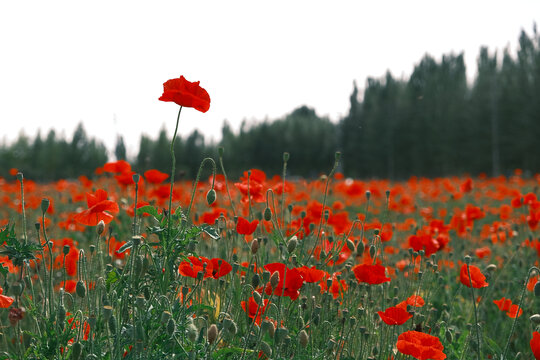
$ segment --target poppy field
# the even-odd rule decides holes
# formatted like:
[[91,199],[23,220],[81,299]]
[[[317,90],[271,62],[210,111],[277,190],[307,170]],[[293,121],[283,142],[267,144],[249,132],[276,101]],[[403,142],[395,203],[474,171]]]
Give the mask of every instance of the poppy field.
[[[282,174],[267,174],[255,168],[246,170],[240,179],[228,179],[221,147],[215,159],[204,158],[195,181],[175,181],[175,162],[173,150],[170,175],[151,168],[139,174],[124,160],[110,162],[95,170],[95,176],[45,183],[24,178],[24,173],[12,168],[12,177],[0,180],[0,359],[509,359],[540,359],[538,260],[540,205],[537,195],[540,176],[526,176],[518,169],[510,176],[486,177],[411,178],[405,181],[351,179],[339,172],[340,153],[326,173],[313,180],[289,178],[287,163],[292,154],[284,153]],[[180,104],[171,151],[183,107],[207,112],[211,99],[203,88],[182,78],[166,81],[161,100]]]

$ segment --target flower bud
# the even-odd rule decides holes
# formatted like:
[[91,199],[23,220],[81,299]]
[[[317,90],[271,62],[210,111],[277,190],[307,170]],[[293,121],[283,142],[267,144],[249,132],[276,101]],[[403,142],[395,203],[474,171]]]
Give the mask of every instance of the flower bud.
[[280,279],[279,274],[279,273],[280,272],[276,271],[271,275],[270,280],[270,284],[273,290],[274,289],[278,287]]
[[287,245],[287,249],[289,253],[293,253],[296,248],[298,243],[297,241],[297,238],[298,237],[294,236],[288,241]]
[[222,146],[218,147],[218,153],[219,157],[222,157],[224,152],[224,147],[220,147]]
[[347,239],[346,244],[347,247],[351,252],[355,250],[355,246],[353,242],[349,239]]
[[252,277],[251,281],[251,285],[255,288],[257,288],[260,284],[260,278],[259,274],[254,274]]
[[267,221],[271,221],[272,217],[272,213],[269,207],[266,207],[264,211],[264,220]]
[[50,200],[46,198],[43,198],[41,202],[41,209],[43,213],[47,212],[48,209],[50,205]]
[[64,244],[63,249],[62,251],[64,255],[68,255],[70,251],[70,247],[69,245],[65,245]]
[[96,228],[97,235],[99,236],[103,233],[105,228],[105,224],[103,220],[100,220],[97,225]]
[[213,344],[216,340],[219,332],[217,327],[216,324],[211,324],[207,332],[207,337],[209,344]]
[[213,188],[211,189],[210,189],[206,195],[207,204],[210,206],[211,205],[215,202],[216,198],[216,192]]
[[108,305],[104,305],[106,306],[103,306],[103,316],[106,321],[108,321],[112,315],[112,310],[113,310],[112,306]]
[[301,330],[299,334],[299,342],[301,346],[305,348],[308,344],[309,340],[309,337],[306,331],[305,330]]
[[536,283],[534,287],[534,294],[536,297],[540,297],[540,281]]
[[176,325],[174,319],[172,318],[170,318],[167,323],[167,325],[166,330],[169,336],[172,336],[174,333],[176,329]]
[[288,162],[289,158],[290,158],[290,154],[288,152],[284,152],[283,155],[283,162]]
[[530,321],[536,326],[540,324],[540,314],[535,314],[530,317]]
[[259,243],[258,239],[255,238],[251,243],[251,252],[252,254],[256,254],[260,246]]
[[76,293],[79,297],[84,298],[86,295],[86,287],[83,281],[81,280],[79,280],[76,285]]
[[140,175],[136,173],[132,175],[132,179],[135,184],[138,184],[140,179]]
[[258,305],[262,305],[263,303],[261,295],[257,292],[255,292],[257,291],[253,292],[253,296],[254,300]]
[[188,339],[192,342],[195,342],[197,338],[198,332],[198,330],[196,326],[192,323],[187,326],[187,335]]

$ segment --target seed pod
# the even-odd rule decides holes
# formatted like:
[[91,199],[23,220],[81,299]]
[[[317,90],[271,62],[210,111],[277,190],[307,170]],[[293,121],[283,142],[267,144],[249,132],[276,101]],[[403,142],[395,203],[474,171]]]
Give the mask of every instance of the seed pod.
[[76,285],[76,293],[79,297],[84,298],[86,295],[86,287],[83,281],[81,280],[79,280]]
[[305,348],[308,344],[309,340],[309,337],[306,331],[305,330],[301,330],[299,334],[299,342],[301,346]]
[[70,251],[70,247],[69,245],[65,245],[64,244],[63,249],[62,251],[64,255],[68,255]]
[[216,192],[213,188],[209,190],[206,196],[207,203],[209,206],[213,204],[216,199]]
[[216,324],[211,324],[207,332],[207,337],[209,344],[213,344],[216,340],[219,332],[217,327]]
[[108,321],[112,315],[112,310],[113,310],[112,306],[108,305],[104,305],[106,306],[103,306],[103,316],[106,321]]

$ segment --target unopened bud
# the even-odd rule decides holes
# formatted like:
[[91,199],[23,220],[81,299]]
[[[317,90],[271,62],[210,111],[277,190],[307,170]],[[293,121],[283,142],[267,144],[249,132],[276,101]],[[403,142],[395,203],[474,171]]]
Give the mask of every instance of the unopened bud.
[[534,294],[536,297],[540,297],[540,281],[536,283],[534,287]]
[[216,324],[211,324],[207,332],[207,337],[209,344],[213,344],[216,340],[219,332],[217,327]]
[[97,225],[96,230],[96,231],[99,237],[102,233],[103,233],[105,228],[105,224],[103,220],[100,220]]
[[288,241],[287,245],[287,249],[289,253],[293,253],[296,248],[298,243],[297,241],[297,238],[298,237],[294,236]]
[[167,325],[166,329],[169,336],[172,336],[174,333],[176,329],[176,325],[174,319],[172,318],[170,318],[167,323]]
[[210,189],[206,195],[207,204],[210,206],[211,205],[215,202],[216,198],[216,192],[213,188],[211,189]]
[[540,314],[535,314],[530,317],[530,320],[533,324],[538,325],[540,324]]
[[270,280],[270,284],[272,288],[273,289],[277,288],[278,285],[280,280],[279,273],[280,272],[276,271],[271,275]]
[[308,344],[309,340],[309,337],[306,331],[305,330],[301,330],[299,334],[299,342],[301,346],[305,348]]
[[283,161],[286,162],[289,160],[290,156],[291,155],[287,152],[284,152],[283,155]]
[[272,217],[272,213],[269,207],[266,207],[264,211],[264,220],[267,221],[271,221]]
[[192,342],[195,342],[197,338],[198,332],[198,330],[196,326],[192,323],[187,326],[187,335],[188,339]]
[[83,281],[81,280],[79,280],[76,285],[76,293],[79,297],[84,298],[86,295],[86,287]]
[[41,209],[43,213],[47,212],[48,209],[50,205],[50,200],[46,198],[43,198],[41,202]]
[[260,246],[259,243],[258,239],[255,238],[251,243],[251,250],[252,254],[256,254]]

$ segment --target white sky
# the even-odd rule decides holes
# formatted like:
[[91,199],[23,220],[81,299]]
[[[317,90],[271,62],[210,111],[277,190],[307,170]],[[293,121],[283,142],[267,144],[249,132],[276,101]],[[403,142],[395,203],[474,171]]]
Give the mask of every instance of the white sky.
[[489,1],[477,0],[321,1],[314,0],[232,1],[46,1],[1,1],[0,9],[0,140],[12,141],[22,130],[32,138],[40,127],[44,137],[51,127],[70,138],[80,120],[89,134],[101,138],[112,150],[117,134],[122,134],[131,154],[136,153],[141,133],[156,137],[163,125],[172,136],[178,106],[158,101],[165,80],[183,75],[190,81],[200,81],[212,99],[210,110],[204,114],[192,109],[182,111],[179,133],[185,137],[196,127],[204,133],[207,140],[220,138],[222,123],[226,118],[236,132],[243,119],[252,120],[277,119],[302,105],[314,106],[319,116],[327,116],[336,121],[347,113],[354,79],[362,89],[367,77],[382,77],[388,68],[396,77],[407,77],[426,52],[440,59],[442,54],[465,51],[469,79],[474,75],[479,48],[483,45],[500,52],[507,46],[514,52],[521,29],[531,34],[534,21],[540,20],[540,0]]

